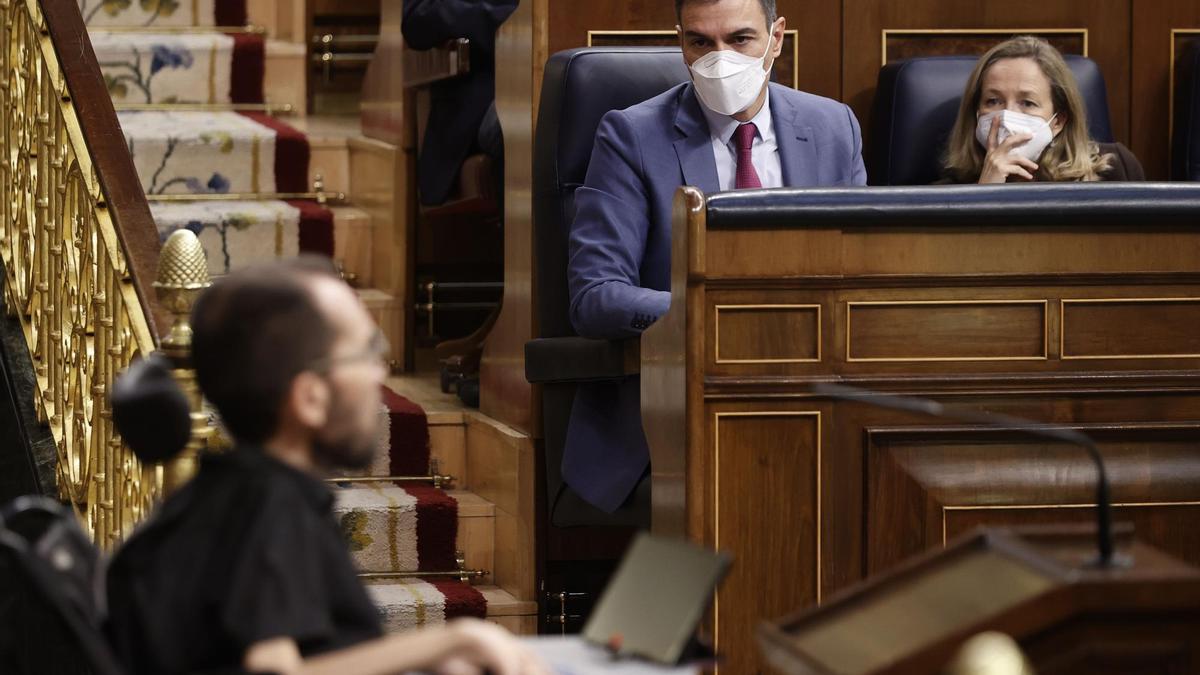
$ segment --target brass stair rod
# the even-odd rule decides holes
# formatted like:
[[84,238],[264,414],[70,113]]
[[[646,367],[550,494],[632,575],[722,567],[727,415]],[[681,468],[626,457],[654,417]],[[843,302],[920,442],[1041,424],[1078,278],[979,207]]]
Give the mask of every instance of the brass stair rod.
[[456,578],[464,582],[488,576],[487,570],[471,570],[465,569],[454,571],[422,571],[400,572],[363,572],[358,575],[361,579],[372,580],[422,578]]
[[210,33],[220,33],[229,34],[242,33],[264,35],[268,32],[265,27],[251,24],[243,26],[101,26],[93,27],[92,30],[108,32],[131,33],[169,33],[173,34]]
[[329,483],[371,483],[386,482],[415,483],[419,482],[430,483],[439,488],[445,485],[449,485],[455,481],[455,477],[450,475],[439,475],[435,474],[427,476],[374,476],[331,478],[325,480]]
[[191,111],[214,112],[263,112],[271,114],[290,114],[295,112],[294,106],[289,103],[276,104],[270,103],[184,103],[115,103],[114,108],[118,111]]
[[300,199],[312,199],[320,203],[331,202],[344,202],[346,198],[345,192],[259,192],[257,193],[203,193],[155,194],[145,196],[149,202],[187,202],[210,201],[227,201],[242,200],[249,201],[273,199],[277,200]]

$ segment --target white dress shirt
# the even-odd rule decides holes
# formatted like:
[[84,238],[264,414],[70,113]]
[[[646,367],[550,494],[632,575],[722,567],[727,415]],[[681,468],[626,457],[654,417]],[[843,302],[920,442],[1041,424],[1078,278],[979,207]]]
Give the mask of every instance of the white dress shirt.
[[[769,88],[762,107],[751,121],[758,129],[752,145],[752,161],[763,188],[783,187],[782,168],[772,121]],[[713,112],[701,103],[700,106],[708,124],[717,172],[719,189],[725,191],[734,189],[736,183],[737,149],[733,139],[734,132],[741,123],[732,117]]]

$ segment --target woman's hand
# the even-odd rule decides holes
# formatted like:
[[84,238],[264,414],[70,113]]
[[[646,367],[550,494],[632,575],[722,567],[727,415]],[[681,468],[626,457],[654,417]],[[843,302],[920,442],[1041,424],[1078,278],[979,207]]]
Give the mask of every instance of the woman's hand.
[[1009,154],[1013,149],[1031,140],[1034,135],[1026,133],[1011,135],[1002,142],[998,142],[1000,123],[999,116],[993,118],[988,138],[988,151],[983,161],[983,165],[978,183],[1005,183],[1009,176],[1017,176],[1026,180],[1034,180],[1033,173],[1038,170],[1038,164],[1018,154]]

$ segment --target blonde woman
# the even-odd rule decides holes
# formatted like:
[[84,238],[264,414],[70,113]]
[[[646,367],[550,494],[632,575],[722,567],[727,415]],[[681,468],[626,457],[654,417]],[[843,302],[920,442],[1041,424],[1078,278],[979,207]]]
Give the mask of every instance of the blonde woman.
[[982,56],[968,80],[944,161],[943,183],[998,183],[1024,181],[1145,181],[1143,169],[1134,155],[1120,143],[1097,143],[1089,137],[1085,107],[1074,77],[1059,52],[1043,39],[1022,35],[999,44]]

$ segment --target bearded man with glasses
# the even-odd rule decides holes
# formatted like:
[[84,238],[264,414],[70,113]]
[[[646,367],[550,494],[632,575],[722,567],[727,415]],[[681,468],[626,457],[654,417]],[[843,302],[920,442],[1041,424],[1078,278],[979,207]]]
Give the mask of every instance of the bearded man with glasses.
[[201,391],[216,407],[237,445],[230,453],[203,455],[197,477],[171,496],[118,552],[108,573],[109,633],[118,655],[131,675],[190,675],[200,673],[326,673],[368,675],[423,670],[446,672],[541,673],[542,667],[529,652],[498,626],[477,620],[463,620],[413,633],[382,637],[380,617],[361,584],[331,510],[333,495],[321,478],[336,469],[365,467],[376,446],[387,345],[362,303],[324,259],[302,258],[238,271],[217,281],[198,301],[193,312],[193,361]]

